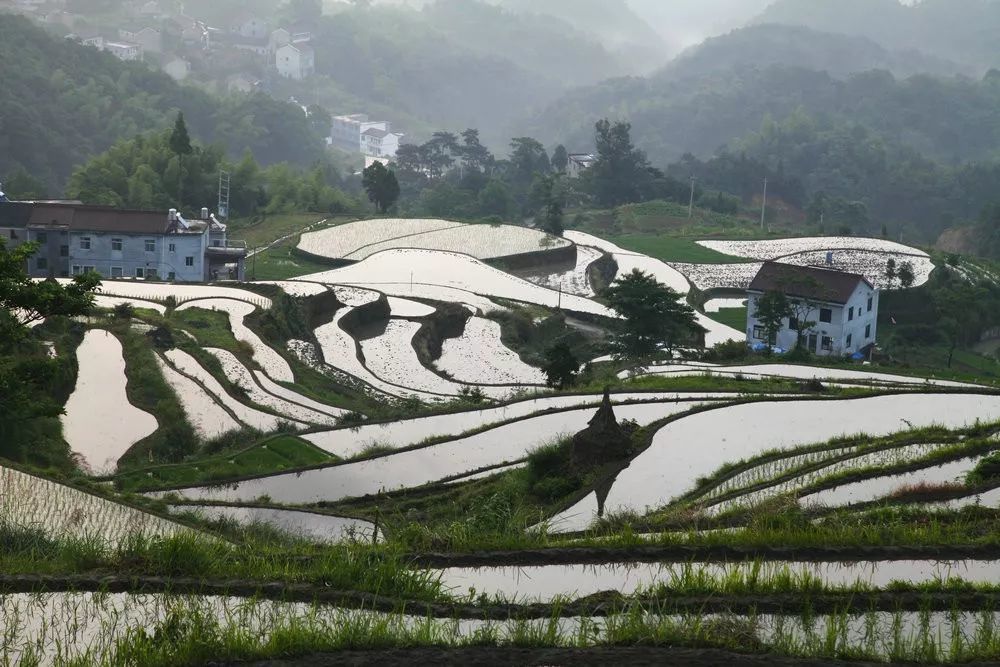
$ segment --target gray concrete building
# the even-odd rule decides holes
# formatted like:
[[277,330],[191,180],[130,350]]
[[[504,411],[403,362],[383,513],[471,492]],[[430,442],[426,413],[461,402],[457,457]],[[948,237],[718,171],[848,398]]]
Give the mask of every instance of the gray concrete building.
[[175,210],[165,212],[126,210],[77,204],[0,201],[0,235],[9,247],[31,241],[39,244],[39,249],[29,260],[28,273],[33,277],[69,277],[93,270],[108,279],[133,279],[193,282],[227,279],[243,280],[247,249],[245,243],[228,239],[228,227],[203,208],[199,218],[189,220]]

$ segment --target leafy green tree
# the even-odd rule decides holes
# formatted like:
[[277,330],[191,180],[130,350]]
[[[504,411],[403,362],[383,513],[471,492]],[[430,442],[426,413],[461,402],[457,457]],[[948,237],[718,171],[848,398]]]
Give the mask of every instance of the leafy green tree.
[[886,281],[886,288],[891,290],[898,275],[897,264],[894,258],[889,258],[886,263],[884,274]]
[[754,315],[766,333],[768,343],[772,345],[776,342],[777,336],[783,325],[783,320],[793,314],[791,306],[785,293],[780,291],[770,291],[757,298]]
[[581,364],[568,345],[563,342],[559,342],[547,350],[545,354],[545,361],[542,367],[547,379],[547,386],[562,390],[572,386],[575,382],[579,373]]
[[624,122],[612,123],[605,118],[596,124],[596,136],[597,158],[593,166],[588,169],[597,202],[602,206],[610,208],[627,203],[640,201],[643,187],[650,177],[648,169],[649,165],[643,152],[635,148],[631,139],[631,124]]
[[639,360],[650,356],[662,349],[672,350],[678,343],[689,340],[704,331],[697,323],[694,308],[683,302],[677,292],[656,280],[653,276],[638,269],[614,282],[602,295],[607,301],[609,306],[623,318],[619,332],[610,340],[615,358],[626,360]]
[[916,278],[913,264],[909,261],[903,261],[898,269],[898,278],[903,289],[908,289],[914,285]]
[[537,178],[533,187],[532,198],[538,202],[538,214],[536,218],[536,226],[553,235],[560,236],[564,233],[564,195],[558,178],[553,175],[545,175]]
[[551,159],[552,166],[559,174],[565,174],[569,165],[568,153],[565,147],[561,144],[554,149]]
[[179,112],[177,116],[173,130],[170,136],[169,143],[170,149],[178,157],[178,177],[177,200],[179,206],[183,201],[184,157],[191,154],[194,151],[184,118],[183,112]]
[[5,239],[0,239],[0,456],[18,461],[37,454],[45,422],[62,414],[62,408],[54,395],[54,386],[64,382],[67,372],[64,359],[50,359],[43,346],[30,337],[27,325],[50,317],[83,315],[88,312],[93,302],[93,292],[99,284],[99,278],[94,272],[75,277],[72,283],[64,286],[53,280],[35,281],[29,278],[25,270],[28,260],[37,250],[37,244],[27,243],[8,250]]
[[487,216],[495,215],[506,219],[510,214],[512,206],[512,199],[508,188],[502,181],[496,180],[490,180],[486,186],[478,193],[478,206],[482,215]]
[[34,177],[22,167],[17,167],[6,178],[2,180],[3,190],[10,200],[37,200],[47,198],[47,189],[44,183]]
[[400,187],[394,172],[377,161],[363,171],[363,186],[371,202],[375,204],[378,213],[384,213],[396,203],[400,194]]

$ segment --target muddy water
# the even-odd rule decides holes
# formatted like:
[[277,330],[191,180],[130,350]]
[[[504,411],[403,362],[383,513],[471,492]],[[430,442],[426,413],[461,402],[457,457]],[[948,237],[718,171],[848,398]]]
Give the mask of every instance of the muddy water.
[[829,586],[883,588],[895,581],[912,583],[957,580],[981,584],[995,583],[1000,577],[1000,561],[884,561],[843,564],[794,562],[721,564],[712,563],[641,564],[597,566],[585,565],[561,565],[532,567],[452,568],[441,571],[442,583],[456,595],[466,594],[473,588],[477,595],[484,594],[521,602],[536,601],[549,601],[557,597],[578,598],[606,591],[618,591],[625,595],[643,593],[658,585],[681,587],[685,581],[697,581],[700,576],[717,580],[729,577],[750,579],[755,576],[763,582],[772,577],[790,575],[801,581],[809,580],[820,581]]
[[125,363],[120,342],[106,330],[91,330],[86,333],[77,353],[79,368],[77,384],[66,405],[66,413],[62,418],[64,435],[73,452],[79,455],[94,472],[112,471],[118,460],[132,445],[156,431],[159,426],[154,416],[131,405],[128,400],[126,389]]
[[[664,506],[678,496],[692,489],[699,477],[706,477],[726,463],[747,459],[773,449],[789,449],[838,437],[862,433],[879,436],[918,427],[937,425],[955,429],[979,421],[1000,420],[1000,396],[941,394],[887,396],[850,400],[795,401],[732,406],[691,416],[669,424],[657,433],[651,446],[617,477],[606,501],[605,512],[651,509]],[[560,515],[558,530],[583,530],[595,519],[596,501],[592,495]]]
[[[249,502],[266,495],[274,502],[284,504],[305,504],[373,494],[383,491],[411,488],[482,468],[518,460],[540,446],[583,429],[594,414],[593,407],[537,417],[506,425],[469,437],[425,448],[345,465],[297,473],[282,474],[232,485],[186,489],[177,492],[183,497],[192,500],[212,500],[224,502]],[[647,424],[692,407],[699,403],[663,403],[622,406],[615,409],[619,419],[634,419],[641,424]]]

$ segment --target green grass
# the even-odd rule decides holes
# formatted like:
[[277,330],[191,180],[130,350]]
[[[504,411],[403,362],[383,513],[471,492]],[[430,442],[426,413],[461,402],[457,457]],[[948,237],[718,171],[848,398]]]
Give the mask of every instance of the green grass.
[[305,228],[321,220],[329,218],[328,214],[314,213],[296,213],[294,214],[281,214],[250,218],[236,219],[229,221],[229,235],[233,238],[246,241],[250,249],[267,245],[285,236],[298,233]]
[[331,463],[339,460],[310,443],[292,435],[281,435],[253,445],[239,452],[216,455],[181,464],[131,470],[117,477],[116,482],[124,489],[149,488],[161,488],[213,482],[221,480],[301,468]]
[[610,239],[624,249],[648,255],[666,262],[696,263],[705,264],[722,264],[748,262],[752,260],[726,255],[697,244],[696,241],[705,239],[702,237],[681,237],[666,235],[632,234],[612,235]]
[[219,348],[238,354],[244,353],[230,328],[228,313],[197,307],[196,301],[193,307],[183,310],[173,310],[169,317],[170,322],[182,327],[197,338],[199,346],[210,348]]
[[293,254],[290,244],[286,243],[276,247],[262,252],[247,260],[246,267],[246,275],[248,280],[283,280],[301,276],[331,270],[329,265],[307,259]]
[[739,308],[724,308],[714,313],[705,314],[712,320],[730,327],[738,331],[745,331],[747,324],[747,307]]

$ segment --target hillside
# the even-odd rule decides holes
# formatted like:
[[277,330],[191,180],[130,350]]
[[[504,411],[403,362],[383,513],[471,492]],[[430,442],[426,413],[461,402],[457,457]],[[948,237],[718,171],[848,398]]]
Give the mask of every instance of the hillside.
[[954,63],[913,52],[901,53],[888,50],[866,37],[823,32],[800,26],[764,24],[733,31],[723,36],[712,38],[684,52],[660,72],[659,76],[703,76],[713,72],[743,66],[764,68],[776,65],[792,66],[826,72],[838,78],[870,70],[886,70],[901,78],[923,73],[948,76],[965,73],[964,68]]
[[185,112],[192,135],[206,142],[222,144],[229,153],[237,156],[248,147],[262,163],[288,161],[308,165],[323,156],[321,142],[298,107],[261,95],[217,99],[197,89],[180,86],[163,73],[155,72],[141,63],[124,63],[108,54],[61,39],[53,38],[21,17],[0,14],[0,176],[22,167],[57,194],[74,167],[112,145],[116,140],[168,126],[178,110]]
[[919,51],[974,67],[980,73],[1000,64],[995,37],[1000,27],[1000,4],[991,0],[927,0],[906,6],[895,0],[778,0],[755,18],[756,22],[802,25],[820,30],[865,36],[890,49]]

